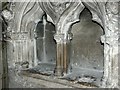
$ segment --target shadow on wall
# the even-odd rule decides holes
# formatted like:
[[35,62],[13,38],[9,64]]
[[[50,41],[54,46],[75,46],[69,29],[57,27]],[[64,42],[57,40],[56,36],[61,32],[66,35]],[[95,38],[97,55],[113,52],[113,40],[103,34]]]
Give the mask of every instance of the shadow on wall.
[[43,16],[44,18],[43,17],[44,20],[39,22],[36,29],[37,37],[37,41],[36,39],[37,43],[36,41],[37,49],[37,57],[40,62],[49,63],[55,63],[56,53],[56,47],[54,37],[55,32],[55,28],[53,24],[47,21],[45,16]]
[[36,37],[37,35],[36,40],[36,50],[37,52],[38,66],[34,68],[40,72],[46,72],[48,75],[49,71],[53,74],[54,68],[55,68],[56,60],[56,46],[54,38],[55,30],[55,26],[51,23],[47,21],[46,15],[43,15],[43,20],[39,22],[38,23],[36,29]]
[[[92,20],[92,16],[89,10],[85,8],[82,12],[80,16],[80,22],[73,24],[71,31],[71,32],[73,35],[73,40],[72,38],[70,46],[71,50],[70,61],[71,72],[75,74],[76,73],[81,75],[79,76],[82,76],[91,76],[101,78],[103,74],[103,54],[104,56],[103,45],[101,43],[100,38],[102,34],[103,36],[103,31],[101,27],[96,23],[95,24]],[[77,75],[78,77],[79,75]]]
[[80,18],[80,22],[73,25],[72,29],[73,39],[71,42],[71,59],[73,64],[75,65],[77,63],[79,67],[87,68],[103,70],[103,45],[101,43],[100,38],[103,34],[103,31],[101,27],[95,23],[93,22],[92,21],[91,13],[87,10],[89,9],[83,9],[85,10],[81,13]]

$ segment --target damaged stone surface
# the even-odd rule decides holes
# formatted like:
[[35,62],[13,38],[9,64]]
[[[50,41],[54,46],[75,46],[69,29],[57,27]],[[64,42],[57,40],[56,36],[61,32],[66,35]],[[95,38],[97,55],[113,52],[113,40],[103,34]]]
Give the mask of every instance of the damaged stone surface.
[[[99,34],[95,33],[95,31],[89,33],[95,34],[93,36],[97,35],[101,36],[101,43],[102,41],[104,48],[104,52],[103,50],[104,57],[101,56],[98,58],[103,60],[98,60],[98,63],[102,65],[101,66],[100,69],[104,72],[100,72],[103,77],[99,79],[101,83],[98,87],[111,88],[117,88],[118,86],[118,37],[119,39],[118,30],[118,2],[84,2],[84,0],[80,0],[79,3],[74,2],[70,3],[62,3],[58,2],[57,5],[53,3],[52,4],[48,2],[12,2],[11,5],[10,10],[12,14],[8,11],[3,11],[3,15],[8,23],[8,27],[4,33],[4,39],[6,42],[6,46],[7,52],[6,56],[8,64],[10,81],[9,84],[10,87],[17,86],[14,88],[21,87],[38,87],[40,84],[40,87],[44,87],[44,84],[43,86],[38,82],[44,82],[49,84],[50,83],[44,81],[44,80],[37,79],[41,81],[37,82],[33,82],[37,80],[35,79],[30,77],[23,76],[19,73],[23,70],[32,70],[33,74],[37,71],[42,67],[41,71],[37,73],[40,73],[43,69],[43,72],[47,70],[47,74],[51,69],[52,71],[53,72],[49,74],[52,75],[57,75],[60,77],[68,78],[68,79],[72,78],[73,80],[77,80],[77,82],[82,82],[85,80],[90,83],[94,81],[96,77],[90,76],[89,69],[85,72],[87,76],[79,78],[81,77],[79,77],[82,73],[78,72],[80,69],[80,71],[84,71],[84,69],[76,68],[73,69],[74,73],[72,74],[70,70],[71,70],[70,64],[69,62],[70,58],[71,60],[69,50],[71,49],[70,44],[70,42],[74,41],[74,34],[78,31],[71,31],[71,25],[77,22],[82,20],[78,19],[80,14],[86,6],[89,9],[92,14],[93,18],[91,19],[96,21],[100,24],[103,29],[104,35]],[[49,15],[49,20],[56,26],[51,29],[55,29],[55,31],[53,32],[47,33],[49,37],[46,40],[49,45],[50,46],[47,46],[40,41],[44,40],[45,39],[39,40],[37,42],[36,35],[36,28],[38,24],[39,21],[42,21],[42,16],[46,13],[48,17]],[[41,64],[39,59],[40,59],[42,54],[40,53],[40,49],[47,51],[47,49],[50,56],[45,56],[44,57],[45,53],[44,51],[43,56],[45,60],[41,59],[43,60],[43,64]],[[45,59],[46,57],[50,59],[51,57],[51,59],[56,58],[53,60],[54,64],[55,65],[51,64],[49,66],[49,62]],[[54,87],[55,82],[58,87],[66,87],[68,86],[59,85],[58,86],[56,81],[50,85]],[[78,61],[81,63],[78,63],[77,59],[72,61],[77,61],[77,64],[84,63],[83,66],[85,63],[81,61]],[[51,10],[50,5],[51,5],[53,9],[50,13],[49,10]],[[54,44],[48,43],[52,41],[53,41],[55,40]],[[72,38],[71,33],[73,33],[73,37]],[[44,32],[46,28],[45,29],[43,25]],[[55,45],[56,43],[56,48],[53,45]],[[59,11],[56,11],[56,7],[57,9]],[[39,44],[44,46],[39,46]],[[61,13],[56,13],[56,12],[60,12]],[[56,53],[55,54],[55,49],[56,49]],[[38,51],[37,53],[37,49],[39,49]],[[54,52],[54,54],[50,53]],[[97,76],[96,72],[95,75]],[[76,25],[75,28],[77,27]],[[44,49],[42,48],[45,47]],[[98,51],[100,50],[95,50]],[[92,51],[91,52],[93,55]],[[76,53],[74,56],[75,57]],[[48,64],[45,63],[47,62]],[[88,66],[90,65],[89,63]],[[35,83],[37,84],[32,84]]]

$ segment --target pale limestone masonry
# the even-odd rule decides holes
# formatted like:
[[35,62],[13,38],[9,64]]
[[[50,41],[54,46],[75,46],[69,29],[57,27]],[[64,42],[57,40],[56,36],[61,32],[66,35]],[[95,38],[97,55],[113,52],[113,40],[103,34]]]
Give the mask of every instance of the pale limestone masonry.
[[[10,5],[10,9],[8,10],[3,10],[2,15],[8,24],[7,28],[4,32],[4,39],[6,42],[6,59],[8,63],[8,72],[11,73],[11,70],[15,70],[15,82],[23,82],[23,81],[19,75],[20,71],[24,69],[24,70],[29,69],[35,69],[41,65],[46,65],[42,67],[42,68],[46,67],[49,72],[48,68],[47,68],[50,64],[51,66],[55,76],[62,77],[64,77],[70,74],[69,55],[69,45],[72,39],[75,39],[72,37],[71,30],[71,26],[75,23],[81,20],[79,17],[81,12],[83,11],[85,7],[89,9],[92,15],[92,20],[97,22],[102,28],[105,34],[100,37],[101,41],[104,47],[104,51],[103,52],[104,56],[103,62],[104,60],[103,71],[103,77],[101,83],[98,87],[109,88],[118,88],[118,44],[119,34],[118,21],[119,23],[118,14],[119,13],[118,6],[118,1],[114,1],[112,2],[108,0],[100,0],[99,2],[94,0],[89,0],[93,2],[91,2],[84,0],[78,0],[78,2],[46,2],[36,2],[38,1],[30,2],[29,0],[26,2],[11,2]],[[36,48],[36,42],[37,38],[36,33],[36,29],[38,22],[42,21],[42,18],[45,13],[47,18],[47,22],[51,22],[55,27],[55,32],[53,31],[51,35],[50,31],[46,29],[45,25],[48,25],[44,22],[45,18],[42,23],[40,27],[44,26],[43,31],[50,35],[46,40],[48,40],[48,45],[54,45],[50,43],[49,43],[48,39],[52,37],[52,38],[50,42],[54,39],[56,42],[56,55],[55,62],[53,59],[53,63],[48,63],[48,65],[45,64],[44,62],[40,62],[40,61],[36,54],[42,54],[37,52],[39,51],[40,52],[42,46],[41,45],[38,51]],[[2,57],[2,47],[1,40],[0,42],[0,66],[2,66],[3,65],[1,61]],[[49,51],[51,47],[47,46],[44,50],[48,50],[48,52],[44,51],[43,56],[47,56],[44,54],[48,53],[52,53],[54,50],[50,52]],[[44,42],[46,41],[42,41],[42,40],[47,37],[43,37],[40,43]],[[0,30],[0,41],[1,39],[1,35],[2,33],[0,28]],[[53,32],[56,33],[52,36]],[[48,57],[52,59],[54,58],[52,57]],[[44,70],[43,71],[45,74]],[[51,73],[50,71],[49,74]]]

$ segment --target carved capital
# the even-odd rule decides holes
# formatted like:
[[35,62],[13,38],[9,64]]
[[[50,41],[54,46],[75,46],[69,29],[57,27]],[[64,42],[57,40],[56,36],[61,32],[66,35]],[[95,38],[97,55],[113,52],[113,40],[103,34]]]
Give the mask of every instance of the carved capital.
[[31,37],[29,37],[29,33],[27,32],[7,32],[5,35],[5,39],[8,40],[27,40]]
[[68,35],[68,40],[72,40],[73,36],[72,32],[71,34],[70,32]]
[[60,43],[64,41],[64,34],[55,34],[54,36],[54,40],[55,39],[57,43]]
[[72,33],[67,34],[67,35],[63,33],[59,34],[55,34],[54,36],[54,40],[55,39],[57,43],[67,43],[71,40],[73,36],[72,37]]

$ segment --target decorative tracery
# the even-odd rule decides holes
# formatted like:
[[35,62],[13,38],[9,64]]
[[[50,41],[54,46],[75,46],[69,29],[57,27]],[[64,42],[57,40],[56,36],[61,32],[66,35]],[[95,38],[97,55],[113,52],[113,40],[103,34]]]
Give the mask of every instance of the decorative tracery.
[[[99,2],[95,0],[92,1],[94,2],[87,2],[84,0],[79,0],[79,2],[49,2],[21,2],[22,3],[15,2],[13,7],[12,2],[11,4],[11,10],[14,17],[10,18],[10,19],[6,35],[12,39],[7,39],[13,44],[14,50],[13,59],[15,60],[12,62],[21,62],[25,60],[31,63],[34,62],[33,59],[32,55],[34,55],[33,51],[35,43],[33,39],[34,39],[34,35],[30,34],[34,34],[34,30],[38,21],[40,21],[44,13],[45,13],[51,18],[52,22],[55,26],[56,30],[56,34],[54,36],[55,41],[56,39],[57,45],[57,55],[56,66],[55,70],[56,74],[57,75],[61,76],[67,74],[68,64],[68,51],[67,46],[70,41],[72,37],[69,32],[70,28],[71,25],[76,22],[79,21],[79,16],[82,10],[86,7],[90,10],[93,16],[93,20],[97,21],[103,28],[106,34],[101,37],[101,40],[104,44],[104,72],[103,87],[117,87],[118,81],[118,75],[115,73],[118,73],[118,46],[118,11],[117,7],[118,3],[108,2],[106,0],[103,2]],[[6,19],[7,19],[5,15],[9,13],[4,11],[3,10],[3,14]],[[31,64],[30,66],[31,68],[35,65]],[[28,49],[31,48],[31,50]],[[30,27],[32,28],[27,28]],[[32,38],[30,37],[33,36]]]

